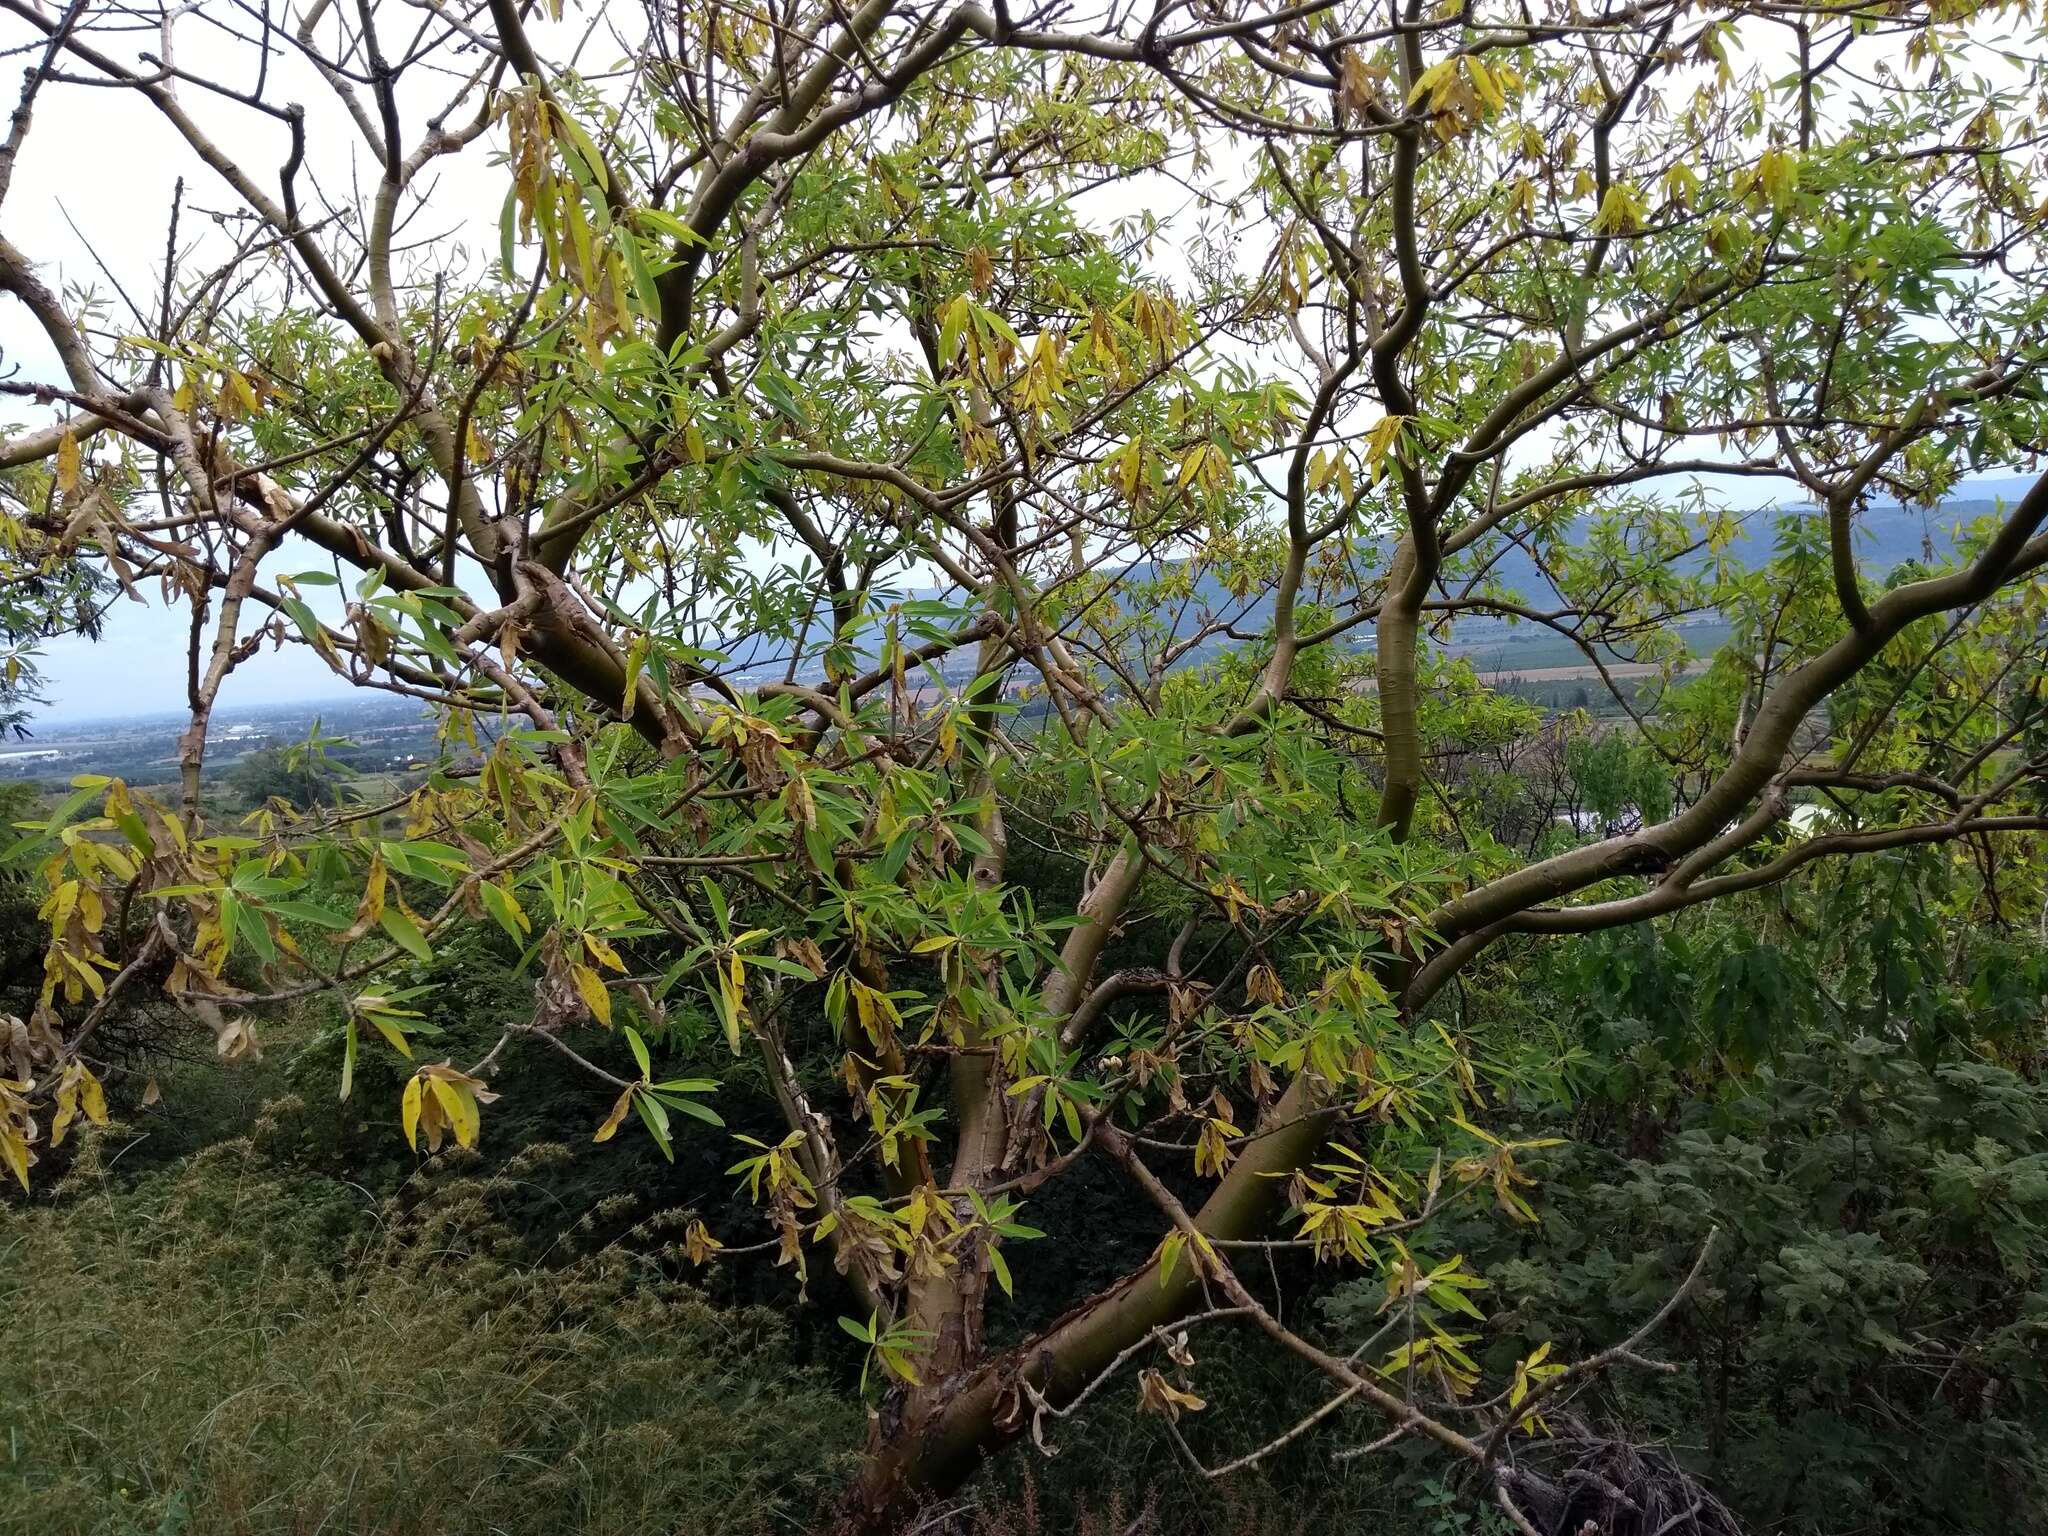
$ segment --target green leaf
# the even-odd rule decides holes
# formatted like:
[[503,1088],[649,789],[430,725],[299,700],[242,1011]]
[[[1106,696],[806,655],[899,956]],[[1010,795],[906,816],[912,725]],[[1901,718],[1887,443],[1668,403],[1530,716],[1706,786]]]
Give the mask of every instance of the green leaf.
[[388,902],[379,918],[379,924],[388,936],[417,959],[423,962],[432,962],[433,951],[416,923],[394,904]]
[[501,272],[506,281],[515,282],[517,277],[515,256],[518,202],[518,189],[516,184],[508,190],[500,215],[499,237]]
[[676,216],[660,209],[641,207],[633,211],[634,220],[670,237],[685,246],[707,247],[712,243],[699,235]]
[[492,880],[478,883],[477,890],[483,904],[490,916],[515,941],[523,941],[529,925],[515,898],[507,891]]
[[674,1162],[674,1155],[669,1132],[669,1123],[666,1109],[650,1095],[643,1092],[636,1092],[633,1096],[633,1104],[659,1150],[668,1161]]
[[624,259],[632,282],[638,309],[648,318],[658,318],[661,311],[661,298],[655,275],[640,242],[628,228],[621,227],[614,229],[614,242]]
[[345,930],[352,924],[348,916],[335,913],[314,903],[301,900],[266,900],[264,908],[273,915],[292,921],[306,923],[325,929],[336,931]]
[[687,1098],[666,1096],[657,1092],[655,1096],[667,1106],[715,1128],[723,1128],[725,1123],[720,1115],[709,1107]]
[[1185,1233],[1177,1230],[1167,1235],[1161,1250],[1160,1261],[1160,1284],[1163,1289],[1170,1281],[1177,1266],[1186,1243]]
[[558,105],[552,105],[552,114],[566,135],[588,173],[589,178],[600,192],[609,191],[609,178],[604,159],[587,133],[575,119]]
[[719,886],[708,877],[700,877],[700,883],[704,891],[721,936],[729,937],[731,931],[727,903]]

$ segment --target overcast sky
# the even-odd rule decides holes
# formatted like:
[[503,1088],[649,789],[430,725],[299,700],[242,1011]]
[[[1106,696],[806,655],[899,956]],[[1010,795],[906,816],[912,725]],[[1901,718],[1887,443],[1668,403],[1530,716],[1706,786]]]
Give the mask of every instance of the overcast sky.
[[[117,287],[147,311],[161,282],[165,236],[177,180],[186,180],[181,245],[193,241],[183,266],[194,273],[216,265],[224,249],[210,213],[237,210],[240,201],[184,144],[152,105],[130,91],[51,83],[37,97],[33,124],[0,215],[0,227],[53,287],[91,286],[105,305],[99,324],[116,333],[140,330]],[[102,642],[63,637],[42,648],[48,704],[36,716],[49,724],[183,708],[189,609],[121,600],[115,604]],[[279,49],[271,66],[271,99],[302,101],[308,118],[307,178],[337,188],[374,183],[378,172],[329,89],[288,50]],[[436,260],[452,260],[457,242],[491,258],[506,181],[481,148],[441,160],[431,199],[440,222],[412,233],[438,235]],[[222,688],[222,707],[329,699],[349,693],[348,685],[301,645],[238,667]],[[261,115],[217,104],[189,86],[179,93],[187,110],[233,154],[273,184],[290,146],[284,126]],[[45,337],[21,305],[0,295],[0,367],[12,377],[61,383],[64,376]],[[198,16],[180,24],[176,41],[179,66],[250,86],[254,54],[221,41]],[[265,575],[328,567],[326,558],[299,541],[266,561]],[[400,103],[407,139],[415,141],[443,100],[414,95]],[[0,401],[0,430],[49,419],[23,401]],[[11,53],[33,35],[26,22],[0,15],[0,45]],[[1,110],[11,110],[18,76],[10,69]],[[324,615],[339,615],[339,603],[308,592]]]

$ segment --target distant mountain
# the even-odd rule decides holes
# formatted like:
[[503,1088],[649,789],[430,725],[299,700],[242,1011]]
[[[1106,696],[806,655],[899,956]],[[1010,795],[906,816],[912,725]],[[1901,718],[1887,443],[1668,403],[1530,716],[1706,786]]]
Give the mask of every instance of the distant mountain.
[[2030,490],[2038,480],[2038,476],[2019,477],[1987,477],[1968,480],[1959,485],[1951,502],[2002,501],[2009,505],[2016,502]]
[[[1996,510],[1994,499],[1950,500],[1937,509],[1905,506],[1895,502],[1875,503],[1863,510],[1855,521],[1855,545],[1858,561],[1870,577],[1880,580],[1905,561],[1940,561],[1953,549],[1955,528]],[[1769,561],[1775,552],[1778,522],[1785,517],[1819,517],[1818,507],[1791,505],[1748,513],[1726,554],[1739,565],[1752,569]],[[1504,585],[1539,603],[1556,598],[1555,590],[1524,552],[1514,548],[1494,567]],[[1703,553],[1692,561],[1693,570],[1704,566],[1707,558]]]
[[[1890,501],[1874,503],[1860,513],[1855,524],[1858,561],[1873,580],[1880,580],[1905,561],[1941,561],[1953,550],[1956,528],[1996,511],[2001,501],[2008,505],[2033,484],[2031,479],[2001,479],[1970,483],[1968,493],[1929,509]],[[1271,622],[1271,595],[1236,599],[1213,576],[1203,575],[1192,598],[1173,618],[1176,636],[1195,632],[1204,615],[1227,619],[1240,634],[1262,631]],[[1820,509],[1797,504],[1745,513],[1742,528],[1727,552],[1740,565],[1755,567],[1774,554],[1778,522],[1784,517],[1816,517]],[[1511,547],[1491,568],[1500,585],[1536,608],[1559,604],[1559,594],[1525,550]],[[739,677],[755,683],[787,669],[787,651],[778,645],[733,646],[728,653]],[[1491,650],[1511,631],[1506,620],[1474,617],[1460,622],[1459,652]],[[882,634],[878,624],[853,647],[860,667],[879,664]],[[1221,637],[1188,653],[1181,665],[1197,664],[1238,642]],[[829,642],[829,628],[814,623],[805,644],[813,656]],[[1143,561],[1129,571],[1135,583],[1151,581],[1157,567]],[[797,672],[802,681],[822,676],[821,665],[808,661]],[[1360,629],[1353,643],[1370,646],[1371,630]],[[937,597],[935,592],[905,594],[913,600]],[[1704,566],[1707,555],[1693,556],[1693,569]]]
[[[1872,579],[1880,579],[1905,560],[1944,559],[1954,547],[1953,529],[2013,503],[2035,484],[2030,478],[2002,477],[1972,481],[1936,510],[1879,502],[1858,517],[1858,557]],[[335,683],[324,676],[295,701],[224,706],[220,718],[263,724],[295,740],[316,714],[335,735],[374,735],[419,714],[416,703],[354,690],[330,696],[324,691]],[[1570,647],[1537,627],[1472,616],[1460,621],[1453,650],[1483,658],[1492,668],[1552,666],[1534,651],[1537,644]],[[1263,632],[1271,622],[1271,597],[1236,600],[1212,577],[1203,577],[1193,600],[1171,621],[1176,635],[1186,636],[1200,622],[1203,610],[1228,619],[1239,635]],[[106,716],[37,721],[37,749],[104,736],[109,726],[132,730],[184,719],[181,712],[118,711]],[[753,640],[729,644],[723,672],[743,687],[781,677],[788,671],[786,646]],[[1511,548],[1493,568],[1500,583],[1536,607],[1555,603],[1556,593],[1524,552]],[[1737,560],[1750,565],[1769,557],[1779,511],[1750,512],[1732,550]],[[828,624],[813,622],[805,638],[806,657],[795,676],[811,683],[822,677],[821,653],[832,637]],[[864,670],[879,663],[883,628],[876,622],[854,646],[857,666]],[[1188,654],[1181,665],[1197,663],[1240,641],[1219,638]],[[975,660],[971,654],[950,659],[946,674],[961,681]],[[1348,643],[1370,648],[1372,632],[1363,627],[1353,632]],[[927,590],[902,593],[910,603],[939,596]],[[1140,583],[1154,575],[1148,563],[1130,573]],[[1792,515],[1816,515],[1813,508],[1785,508]]]

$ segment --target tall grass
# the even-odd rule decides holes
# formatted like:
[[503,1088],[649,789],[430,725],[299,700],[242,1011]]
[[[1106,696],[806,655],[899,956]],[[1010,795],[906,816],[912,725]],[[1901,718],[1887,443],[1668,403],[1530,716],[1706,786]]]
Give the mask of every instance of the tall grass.
[[445,1532],[627,1535],[804,1529],[858,1436],[857,1409],[794,1364],[777,1321],[762,1309],[718,1309],[673,1276],[673,1236],[657,1218],[622,1243],[536,1266],[491,1209],[504,1188],[543,1174],[560,1149],[535,1148],[489,1174],[447,1167],[381,1204],[348,1185],[273,1163],[249,1139],[221,1143],[126,1187],[103,1176],[88,1148],[57,1203],[0,1215],[0,1531],[131,1536],[401,1536]]

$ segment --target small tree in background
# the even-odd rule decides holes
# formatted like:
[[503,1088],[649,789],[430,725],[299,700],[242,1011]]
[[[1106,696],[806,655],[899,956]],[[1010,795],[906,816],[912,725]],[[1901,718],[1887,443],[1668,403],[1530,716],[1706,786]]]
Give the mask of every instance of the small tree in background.
[[0,506],[9,520],[0,533],[0,738],[27,739],[36,708],[46,702],[39,667],[38,642],[69,632],[97,640],[102,633],[106,602],[119,588],[100,566],[77,559],[74,547],[19,515],[27,509],[18,496],[47,490],[47,481],[37,487],[34,474],[17,477],[0,472]]

